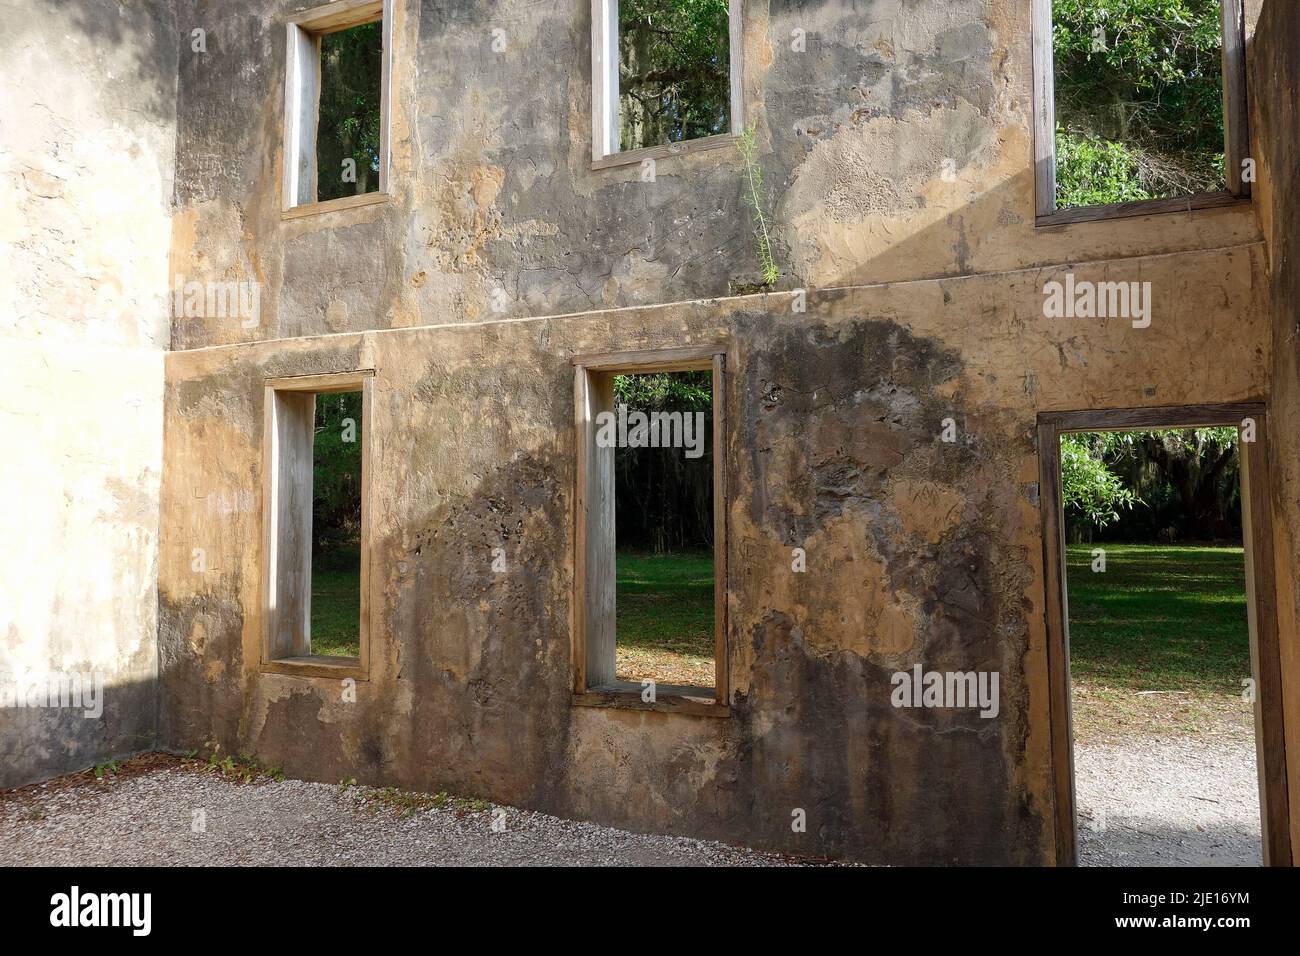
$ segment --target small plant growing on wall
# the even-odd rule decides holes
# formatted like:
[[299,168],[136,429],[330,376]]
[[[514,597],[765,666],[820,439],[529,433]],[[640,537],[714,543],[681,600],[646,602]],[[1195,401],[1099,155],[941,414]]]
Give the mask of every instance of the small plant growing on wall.
[[757,160],[757,146],[754,129],[752,125],[741,130],[738,136],[737,143],[745,170],[746,179],[744,194],[745,203],[752,209],[754,221],[754,231],[758,246],[759,262],[763,288],[774,286],[782,274],[775,264],[770,233],[769,218],[764,209],[765,204],[762,167]]

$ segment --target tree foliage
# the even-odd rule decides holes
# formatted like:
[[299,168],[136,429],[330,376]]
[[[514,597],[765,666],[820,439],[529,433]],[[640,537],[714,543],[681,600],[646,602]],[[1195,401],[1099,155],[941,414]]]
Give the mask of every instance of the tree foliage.
[[643,411],[707,411],[711,409],[712,383],[711,374],[706,371],[688,372],[615,375],[615,401]]
[[1056,93],[1058,205],[1063,207],[1175,196],[1225,189],[1220,0],[1053,0],[1054,49]]
[[317,555],[331,555],[359,544],[361,513],[362,392],[342,392],[316,395],[313,448],[313,548]]
[[712,380],[709,371],[615,376],[615,402],[643,412],[663,411],[704,414],[704,456],[695,459],[687,458],[681,449],[647,448],[618,448],[615,457],[615,504],[617,548],[661,553],[711,548],[713,541],[712,509],[713,495],[712,453]]
[[1061,436],[1061,461],[1062,497],[1067,514],[1080,518],[1093,527],[1103,528],[1119,519],[1121,508],[1131,508],[1139,499],[1110,469],[1104,459],[1109,437],[1108,433],[1092,434],[1069,433]]
[[[321,36],[319,108],[316,145],[318,202],[377,190],[380,150],[382,44],[382,26],[380,22],[372,22]],[[355,161],[355,183],[344,180],[344,159]]]
[[1236,537],[1240,529],[1238,433],[1233,427],[1068,434],[1061,438],[1062,494],[1069,523],[1083,533],[1127,525],[1128,537],[1151,538],[1170,527],[1181,536],[1201,540]]
[[1171,429],[1121,434],[1110,454],[1115,468],[1127,470],[1130,482],[1150,487],[1153,506],[1163,498],[1171,504],[1185,534],[1200,539],[1214,539],[1235,534],[1229,511],[1234,504],[1239,507],[1238,432],[1233,426],[1195,429]]
[[728,0],[619,0],[619,88],[621,149],[628,150],[680,141],[725,132],[729,125],[730,112]]

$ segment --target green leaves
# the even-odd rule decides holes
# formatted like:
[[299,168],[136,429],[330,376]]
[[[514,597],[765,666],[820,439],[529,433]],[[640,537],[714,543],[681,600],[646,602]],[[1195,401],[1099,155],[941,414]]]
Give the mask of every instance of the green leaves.
[[[382,24],[373,22],[321,36],[319,105],[317,135],[317,199],[321,201],[378,190],[381,118]],[[355,183],[343,179],[343,162],[346,158],[355,161]]]
[[756,158],[757,146],[753,126],[742,129],[737,138],[737,144],[746,172],[744,195],[745,203],[751,207],[755,223],[754,231],[758,246],[760,266],[764,285],[773,286],[782,276],[775,263],[767,221],[764,211],[764,193],[762,169]]
[[652,373],[614,376],[615,402],[642,411],[702,411],[707,412],[711,410],[712,383],[711,373],[704,371]]
[[1102,529],[1121,519],[1121,511],[1143,505],[1154,515],[1172,508],[1190,531],[1209,537],[1222,528],[1225,511],[1236,499],[1235,450],[1240,438],[1235,427],[1211,427],[1207,428],[1064,434],[1061,438],[1062,496],[1068,516]]
[[729,25],[727,0],[620,0],[618,7],[619,82],[621,149],[626,150],[665,144],[726,132],[730,122]]
[[313,448],[313,538],[318,549],[327,550],[356,541],[359,535],[361,511],[361,462],[362,392],[317,394]]
[[1056,137],[1057,171],[1057,205],[1063,208],[1079,207],[1149,199],[1154,198],[1154,193],[1143,186],[1141,154],[1131,146],[1087,133],[1070,133],[1058,125]]
[[1219,0],[1053,0],[1053,30],[1057,118],[1057,204],[1062,208],[1184,195],[1224,189],[1221,30]]
[[1069,433],[1061,436],[1061,461],[1062,495],[1065,508],[1099,528],[1118,520],[1120,508],[1130,508],[1140,500],[1109,468],[1103,459],[1108,433],[1098,435]]
[[686,458],[680,448],[620,447],[615,455],[614,470],[616,536],[619,547],[658,552],[709,547],[712,543],[712,372],[707,370],[681,372],[647,373],[614,376],[614,403],[642,413],[664,412],[699,413],[703,421],[704,455],[695,459]]

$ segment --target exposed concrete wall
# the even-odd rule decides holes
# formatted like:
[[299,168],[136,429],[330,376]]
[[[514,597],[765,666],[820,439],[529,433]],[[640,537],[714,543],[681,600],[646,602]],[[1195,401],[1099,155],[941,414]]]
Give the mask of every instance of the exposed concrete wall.
[[88,720],[83,708],[0,708],[0,788],[87,766],[110,755],[149,748],[155,743],[158,501],[162,450],[163,353],[170,335],[165,298],[175,146],[175,29],[169,3],[0,1],[0,131],[0,377],[5,383],[0,403],[0,500],[0,682],[13,682],[26,672],[86,673],[103,681],[103,714]]
[[[306,777],[450,789],[642,829],[691,833],[782,849],[899,862],[1038,863],[1052,860],[1041,546],[1033,427],[1038,410],[1259,399],[1266,393],[1271,339],[1264,319],[1264,251],[1253,247],[1098,263],[1079,269],[1081,279],[1153,282],[1158,312],[1145,330],[1124,321],[1044,319],[1042,283],[1061,274],[1050,269],[812,294],[802,315],[788,293],[527,321],[341,335],[171,353],[167,360],[167,427],[160,576],[163,736],[188,748],[210,736]],[[720,342],[728,343],[729,651],[734,715],[727,719],[570,706],[574,465],[572,354]],[[348,704],[337,681],[258,673],[262,383],[268,376],[375,368],[371,676]],[[1001,672],[1000,716],[890,707],[890,674],[919,663],[928,668]],[[807,548],[809,573],[790,573],[790,548]],[[192,548],[208,548],[210,572],[192,572]],[[509,574],[491,573],[492,548],[505,548]],[[791,832],[792,809],[808,811],[808,833]],[[945,417],[956,419],[959,441],[939,440]]]
[[[1261,185],[1256,198],[1269,242],[1269,295],[1273,340],[1272,387],[1270,405],[1275,548],[1279,568],[1300,568],[1300,197],[1300,59],[1300,23],[1293,4],[1280,0],[1266,0],[1252,51],[1252,85],[1255,150],[1261,168]],[[1300,574],[1278,573],[1278,614],[1285,693],[1283,700],[1288,754],[1288,789],[1290,794],[1293,848],[1300,843],[1300,734]]]
[[[653,183],[642,182],[638,166],[592,171],[590,159],[590,0],[478,2],[394,0],[392,203],[285,222],[280,213],[285,14],[312,5],[302,0],[236,0],[220,4],[187,0],[179,14],[180,27],[208,30],[208,54],[181,53],[179,198],[174,251],[178,269],[195,278],[264,282],[260,325],[197,316],[176,322],[174,347],[568,312],[719,296],[757,281],[759,269],[739,158],[733,148],[660,160]],[[1033,211],[1029,0],[747,0],[744,17],[746,119],[758,130],[784,288],[826,287],[972,273],[1239,244],[1259,238],[1257,219],[1246,207],[1036,231]],[[493,30],[505,30],[506,51],[492,52]],[[790,49],[795,29],[806,32],[805,52]]]

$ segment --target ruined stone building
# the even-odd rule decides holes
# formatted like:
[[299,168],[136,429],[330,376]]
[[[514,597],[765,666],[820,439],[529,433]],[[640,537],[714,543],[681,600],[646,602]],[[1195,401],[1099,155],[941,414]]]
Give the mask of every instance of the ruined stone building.
[[[466,0],[0,0],[0,320],[3,571],[0,575],[0,669],[101,674],[104,710],[0,709],[0,787],[18,786],[122,754],[219,742],[304,779],[442,790],[634,829],[887,863],[1054,864],[1074,860],[1054,466],[1056,432],[1109,409],[1168,425],[1257,420],[1260,440],[1247,455],[1250,580],[1269,862],[1288,863],[1300,830],[1300,652],[1300,216],[1297,199],[1300,20],[1295,0],[1246,0],[1228,121],[1229,192],[1079,216],[1051,210],[1050,95],[1034,62],[1046,7],[1040,0],[730,0],[730,128],[671,146],[620,152],[610,101],[602,1]],[[719,647],[715,688],[664,688],[652,699],[612,679],[609,494],[591,423],[617,370],[708,369],[713,372]],[[302,463],[312,397],[347,387],[364,393],[361,643],[356,657],[323,660],[301,644]],[[310,156],[319,34],[366,19],[383,23],[382,130],[370,191],[318,202]],[[915,668],[1000,674],[999,713],[891,707],[891,674]],[[1047,315],[1044,289],[1068,282],[1150,284],[1149,320]],[[767,281],[736,136],[751,128],[778,281]]]

